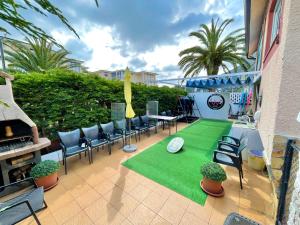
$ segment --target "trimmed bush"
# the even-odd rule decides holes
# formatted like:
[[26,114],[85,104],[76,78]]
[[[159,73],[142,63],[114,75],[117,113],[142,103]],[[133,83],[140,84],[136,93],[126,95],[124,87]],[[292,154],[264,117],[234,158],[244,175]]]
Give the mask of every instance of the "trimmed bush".
[[58,171],[60,167],[59,163],[55,161],[51,160],[46,160],[41,162],[40,162],[37,164],[31,169],[30,176],[34,178],[35,179],[42,177],[44,177],[52,174]]
[[223,168],[218,164],[213,162],[209,162],[209,163],[204,164],[201,169],[201,174],[205,177],[211,180],[217,181],[218,182],[222,182],[226,180],[227,178],[226,174]]
[[[111,81],[90,73],[78,73],[66,70],[53,70],[45,73],[41,73],[15,74],[15,79],[13,83],[13,88],[15,99],[18,104],[37,125],[40,131],[42,136],[46,136],[52,140],[57,138],[56,131],[65,131],[93,125],[96,123],[107,123],[110,119],[110,108],[112,102],[125,102],[124,98],[123,81]],[[150,100],[155,100],[159,101],[159,110],[162,111],[169,109],[176,110],[178,95],[187,95],[184,90],[176,88],[149,86],[138,84],[132,84],[133,100],[132,98],[133,109],[137,115],[145,114],[146,103]]]

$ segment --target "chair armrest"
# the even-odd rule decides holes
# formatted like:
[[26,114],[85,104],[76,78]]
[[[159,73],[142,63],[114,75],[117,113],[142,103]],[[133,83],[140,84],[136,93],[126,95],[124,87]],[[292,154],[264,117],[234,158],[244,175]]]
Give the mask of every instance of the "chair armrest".
[[82,143],[87,144],[85,145],[89,146],[89,140],[85,137],[82,138],[81,137],[79,141],[80,147]]
[[147,127],[151,126],[150,125],[150,122],[143,122],[142,126]]
[[114,129],[115,133],[118,133],[123,135],[124,133],[124,131],[123,130],[119,128],[116,128]]
[[149,122],[149,124],[157,125],[158,120],[156,119],[150,119]]
[[110,140],[111,138],[109,133],[104,133],[103,131],[103,137],[104,135],[105,139]]
[[0,187],[0,189],[1,189],[12,186],[25,182],[31,181],[34,186],[37,187],[35,183],[33,178],[31,177],[27,178],[26,178],[22,180],[11,183]]
[[66,146],[61,142],[59,143],[61,147],[63,152],[66,152]]
[[88,146],[92,147],[91,146],[92,139],[85,137],[86,141],[88,145]]
[[237,138],[231,136],[225,135],[226,136],[222,136],[222,141],[226,141],[226,139],[230,139],[235,142],[235,144],[239,146],[240,144],[240,140]]

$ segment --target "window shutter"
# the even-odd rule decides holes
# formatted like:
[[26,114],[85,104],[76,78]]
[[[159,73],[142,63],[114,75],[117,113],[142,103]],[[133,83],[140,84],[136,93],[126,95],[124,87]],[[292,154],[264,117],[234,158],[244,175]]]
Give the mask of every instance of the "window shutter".
[[276,38],[279,32],[280,23],[281,11],[282,3],[281,5],[281,0],[277,0],[274,10],[272,25],[271,37],[270,44],[272,45]]

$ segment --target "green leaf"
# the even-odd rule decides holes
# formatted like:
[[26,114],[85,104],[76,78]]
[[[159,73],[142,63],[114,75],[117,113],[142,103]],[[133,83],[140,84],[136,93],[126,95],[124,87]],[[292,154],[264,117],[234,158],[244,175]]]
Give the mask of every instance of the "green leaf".
[[179,55],[181,58],[178,64],[184,73],[184,77],[199,75],[202,70],[206,70],[207,75],[217,75],[221,67],[225,73],[231,72],[230,71],[227,66],[232,66],[235,71],[239,66],[243,71],[247,71],[251,66],[246,57],[244,49],[245,37],[243,29],[238,29],[224,36],[224,32],[233,21],[233,19],[227,19],[220,23],[218,18],[217,20],[212,19],[211,25],[201,24],[199,30],[190,33],[188,36],[199,39],[199,45],[181,51]]

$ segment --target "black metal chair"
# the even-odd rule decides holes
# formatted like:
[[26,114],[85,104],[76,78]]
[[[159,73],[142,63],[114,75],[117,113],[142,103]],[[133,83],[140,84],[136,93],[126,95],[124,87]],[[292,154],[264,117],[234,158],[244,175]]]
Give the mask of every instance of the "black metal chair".
[[[36,215],[36,213],[48,207],[44,199],[44,191],[43,187],[37,187],[33,179],[34,178],[28,178],[23,180],[0,187],[0,224],[15,224],[31,216],[33,217],[37,224],[41,224]],[[8,191],[12,189],[14,191]],[[3,202],[2,199],[6,199]]]
[[167,113],[164,111],[160,113],[160,115],[165,116],[167,116]]
[[232,136],[225,135],[227,136],[222,136],[222,139],[218,142],[225,142],[230,144],[235,145],[238,147],[240,146],[240,143],[243,138],[246,138],[246,135],[244,131],[241,136],[239,137],[241,138],[237,138]]
[[[239,148],[241,145],[241,143],[247,143],[247,139],[248,140],[246,135],[244,134],[246,133],[242,133],[242,135],[238,138],[231,136],[225,135],[227,136],[222,136],[222,139],[217,142],[220,144],[225,144],[221,146],[230,151],[232,151],[232,148],[225,145],[228,144],[233,145],[237,148]],[[240,157],[242,158],[241,151],[240,153]]]
[[114,123],[112,122],[111,122],[104,124],[100,124],[102,131],[105,137],[106,138],[107,138],[110,144],[114,144],[114,142],[119,140],[122,139],[123,145],[124,147],[124,142],[123,131],[121,129],[115,128]]
[[152,128],[156,129],[155,130],[155,133],[157,133],[157,120],[153,120],[149,119],[150,118],[146,115],[142,116],[140,118],[142,122],[142,125],[147,126],[149,130]]
[[90,152],[90,148],[89,143],[85,137],[83,138],[80,137],[80,129],[78,129],[68,132],[58,132],[59,137],[61,142],[60,143],[63,153],[63,163],[65,167],[65,174],[67,174],[67,158],[77,154],[79,154],[80,159],[81,157],[81,153],[84,152],[85,154],[88,153],[89,163],[91,163],[92,162]]
[[214,151],[213,160],[214,162],[237,168],[239,172],[240,185],[241,189],[243,189],[242,182],[243,175],[242,164],[242,157],[241,152],[246,148],[247,144],[247,138],[243,138],[240,142],[239,146],[224,142],[219,142],[218,145],[217,150]]
[[148,126],[142,124],[141,119],[138,117],[133,117],[135,118],[131,118],[131,124],[132,130],[136,130],[134,131],[138,132],[139,140],[140,140],[141,133],[144,132],[149,132],[149,130]]
[[[157,121],[161,122],[163,129],[164,131],[165,125],[165,121],[163,120],[159,120]],[[167,115],[166,111],[164,111],[159,114],[162,116],[167,116]]]
[[[174,115],[172,111],[171,110],[167,110],[166,113],[167,116],[173,117]],[[174,126],[174,121],[171,122],[172,126]],[[170,123],[167,124],[170,125]]]
[[[95,149],[96,148],[98,152],[99,150],[99,149],[101,146],[103,150],[105,144],[107,144],[107,146],[109,154],[111,154],[111,147],[109,142],[107,138],[104,138],[103,134],[100,133],[98,125],[94,125],[94,126],[86,128],[82,128],[84,135],[88,142],[90,147],[91,147],[91,150]],[[93,155],[92,150],[91,153],[91,159],[93,162]]]
[[123,120],[119,120],[115,121],[115,124],[116,128],[122,130],[122,132],[125,137],[125,143],[127,143],[127,139],[129,136],[133,136],[134,134],[135,138],[135,139],[137,143],[137,134],[136,130],[132,130],[132,128],[129,132],[129,128],[125,119],[121,119]]
[[166,113],[167,116],[174,116],[171,110],[167,110]]

